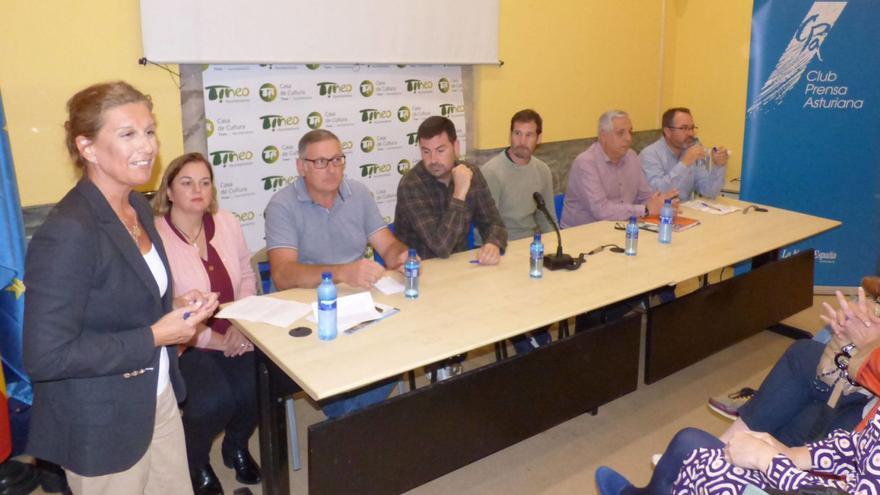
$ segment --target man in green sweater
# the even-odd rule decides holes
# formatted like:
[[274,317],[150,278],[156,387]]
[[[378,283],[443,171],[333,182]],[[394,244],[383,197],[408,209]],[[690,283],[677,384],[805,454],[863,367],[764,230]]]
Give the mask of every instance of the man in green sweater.
[[[532,155],[541,141],[542,127],[542,117],[532,109],[524,109],[513,115],[510,126],[510,146],[484,164],[481,169],[508,233],[508,240],[530,238],[537,233],[554,232],[554,228],[543,213],[539,211],[533,198],[534,192],[539,192],[544,199],[555,222],[554,193],[552,174],[547,164]],[[550,342],[550,336],[546,327],[510,339],[519,355]]]
[[537,209],[533,196],[533,192],[539,192],[544,198],[555,221],[554,194],[552,175],[546,163],[532,155],[541,140],[542,128],[542,117],[532,109],[520,110],[512,116],[510,130],[510,146],[484,164],[481,169],[508,233],[508,241],[532,236],[536,233],[546,233],[555,231],[553,227],[542,213]]

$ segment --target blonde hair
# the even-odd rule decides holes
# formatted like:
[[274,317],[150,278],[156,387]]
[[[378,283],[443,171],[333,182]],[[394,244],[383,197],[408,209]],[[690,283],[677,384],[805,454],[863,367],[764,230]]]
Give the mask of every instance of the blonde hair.
[[144,103],[152,113],[153,104],[149,97],[124,81],[114,81],[92,85],[80,91],[71,97],[67,102],[68,118],[64,125],[66,133],[65,142],[69,153],[80,175],[84,173],[87,162],[80,154],[76,144],[76,138],[81,135],[93,141],[104,124],[103,118],[106,111],[115,107],[131,103]]
[[200,162],[204,164],[209,173],[212,185],[212,194],[210,203],[208,207],[209,213],[215,214],[218,208],[217,193],[216,187],[213,187],[214,183],[214,174],[211,166],[203,154],[196,152],[182,155],[171,161],[164,173],[159,187],[155,195],[152,200],[153,213],[158,216],[163,216],[171,209],[172,203],[169,199],[168,192],[171,184],[185,165],[195,162]]

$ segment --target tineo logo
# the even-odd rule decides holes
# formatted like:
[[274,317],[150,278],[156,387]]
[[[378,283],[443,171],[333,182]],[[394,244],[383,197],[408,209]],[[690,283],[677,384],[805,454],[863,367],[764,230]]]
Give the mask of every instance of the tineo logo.
[[320,128],[323,124],[323,116],[318,112],[311,112],[307,117],[307,126],[311,129],[316,129]]
[[265,83],[260,87],[259,92],[260,98],[265,102],[270,102],[276,99],[278,93],[277,89],[273,84],[269,83]]
[[208,92],[208,101],[217,101],[221,104],[224,100],[236,98],[247,98],[249,95],[249,89],[246,87],[241,87],[235,88],[223,85],[216,85],[212,86],[209,86],[205,88]]
[[286,176],[274,175],[272,176],[268,176],[261,179],[263,182],[263,189],[268,191],[269,190],[274,191],[287,185],[294,181],[296,177],[290,176]]
[[371,123],[377,120],[385,120],[390,119],[392,115],[390,110],[366,109],[360,109],[361,117],[361,122]]
[[212,165],[217,166],[221,165],[225,167],[225,166],[248,161],[253,160],[253,153],[249,151],[236,152],[231,150],[221,150],[209,153]]
[[404,175],[406,173],[410,170],[412,166],[410,161],[406,159],[402,159],[398,162],[397,166],[397,170],[400,175]]
[[361,139],[360,148],[362,152],[367,153],[372,152],[375,148],[375,140],[372,136],[367,136]]
[[280,152],[277,147],[270,145],[264,148],[261,153],[262,159],[265,163],[270,164],[275,163],[280,157]]
[[206,119],[206,135],[209,139],[213,134],[215,129],[215,125],[213,121],[209,119]]
[[352,150],[353,148],[353,142],[348,140],[347,141],[343,141],[340,143],[341,147],[341,149],[343,152]]
[[255,219],[256,215],[254,211],[246,211],[244,212],[232,212],[233,214],[239,221],[241,223],[252,221]]
[[400,122],[406,122],[410,120],[412,113],[408,106],[401,106],[397,112],[397,117]]
[[293,127],[299,125],[300,118],[296,116],[268,115],[260,116],[262,129],[275,131],[278,127]]
[[431,92],[433,89],[433,82],[428,80],[410,79],[405,80],[406,87],[406,91],[411,93],[424,92]]
[[439,79],[438,84],[438,88],[441,93],[446,93],[450,91],[451,86],[448,79],[444,77],[443,77]]
[[368,163],[360,166],[361,172],[361,177],[369,178],[375,176],[373,175],[386,174],[391,171],[391,164],[384,164]]
[[440,104],[439,107],[441,116],[446,117],[453,115],[464,114],[464,105],[444,104]]
[[318,82],[317,85],[319,89],[319,96],[325,96],[330,97],[335,94],[340,93],[349,93],[353,90],[351,84],[345,83],[341,84],[333,82]]
[[375,90],[375,87],[373,82],[369,80],[365,80],[360,83],[359,89],[360,93],[363,97],[368,97],[372,96]]
[[418,144],[418,141],[417,132],[406,133],[408,145],[409,144],[414,146]]

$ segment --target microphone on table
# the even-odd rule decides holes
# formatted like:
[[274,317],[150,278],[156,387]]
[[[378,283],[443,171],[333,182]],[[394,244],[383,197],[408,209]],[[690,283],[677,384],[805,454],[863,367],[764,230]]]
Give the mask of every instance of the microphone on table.
[[566,269],[571,270],[577,269],[581,264],[581,260],[572,258],[570,255],[563,253],[562,243],[560,229],[547,209],[544,199],[539,192],[534,192],[533,197],[538,209],[542,212],[553,226],[556,232],[558,243],[556,253],[544,255],[543,262],[544,267],[550,270]]

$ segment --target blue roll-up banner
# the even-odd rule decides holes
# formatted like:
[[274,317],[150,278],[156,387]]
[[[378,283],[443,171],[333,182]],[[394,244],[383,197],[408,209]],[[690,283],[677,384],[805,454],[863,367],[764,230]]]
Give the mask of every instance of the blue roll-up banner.
[[816,248],[815,285],[827,287],[857,286],[861,277],[876,273],[880,251],[880,28],[880,0],[822,1],[754,0],[741,192],[741,199],[843,221],[842,227],[781,250],[784,257],[809,247]]

